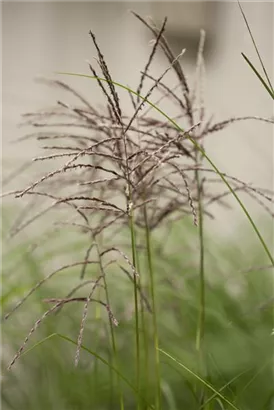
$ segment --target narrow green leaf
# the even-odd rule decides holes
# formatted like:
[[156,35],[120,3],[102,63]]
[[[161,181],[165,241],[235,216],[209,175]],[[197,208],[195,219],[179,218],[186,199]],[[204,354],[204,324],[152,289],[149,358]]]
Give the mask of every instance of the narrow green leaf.
[[272,95],[273,97],[274,91],[270,80],[263,62],[257,46],[249,24],[245,14],[239,0],[238,0],[238,4],[242,15],[243,17],[248,30],[252,41],[258,57],[265,75],[271,90]]
[[180,362],[180,361],[169,354],[162,349],[159,349],[159,351],[174,361],[181,367],[198,380],[204,385],[212,391],[221,399],[226,403],[230,405],[230,407],[234,409],[235,410],[241,410],[237,407],[224,396],[219,392],[212,386],[198,375],[186,366]]
[[265,81],[257,70],[245,54],[243,52],[241,53],[246,62],[247,62],[255,74],[261,82],[272,98],[273,100],[274,98],[274,93],[269,87]]
[[47,341],[54,337],[58,336],[58,334],[56,333],[54,333],[50,335],[41,340],[33,345],[33,346],[26,350],[22,352],[21,357],[29,353],[34,349],[38,347],[38,346],[43,344]]
[[[232,383],[244,374],[251,370],[250,369],[245,371],[244,371],[239,374],[233,378],[223,386],[220,388],[219,393],[229,386]],[[214,399],[215,399],[217,395],[215,392],[213,395],[208,398],[205,402],[199,409],[200,410],[201,410],[209,403]]]

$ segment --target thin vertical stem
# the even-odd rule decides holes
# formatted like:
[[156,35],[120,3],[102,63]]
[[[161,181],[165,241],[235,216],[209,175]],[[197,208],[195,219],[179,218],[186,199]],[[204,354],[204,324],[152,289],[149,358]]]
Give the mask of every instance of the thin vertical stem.
[[[137,389],[139,392],[140,386],[140,349],[139,326],[139,314],[138,310],[139,306],[138,301],[138,279],[136,275],[134,275],[134,295],[135,317],[135,330],[136,352],[136,377]],[[131,237],[132,259],[133,266],[136,268],[136,242],[135,237],[134,220],[131,201],[129,200],[128,206],[129,212],[129,222]],[[137,409],[140,410],[140,402],[138,398],[137,405]],[[129,198],[131,197],[131,193],[129,193]]]
[[[136,244],[135,235],[134,218],[133,209],[132,194],[130,180],[130,170],[129,165],[127,145],[127,133],[129,126],[124,130],[124,127],[122,126],[123,143],[124,147],[125,159],[125,174],[127,182],[126,190],[127,208],[128,220],[131,237],[132,261],[134,268],[136,268]],[[139,392],[140,386],[140,352],[139,329],[139,324],[138,301],[138,280],[136,275],[134,275],[134,294],[135,316],[135,328],[136,350],[136,375],[137,389]],[[140,410],[140,401],[138,395],[137,404],[137,410]]]
[[[117,368],[119,368],[117,352],[115,336],[113,326],[114,326],[110,317],[109,318],[109,322],[110,326],[111,334],[112,347],[114,356],[114,366]],[[119,394],[120,410],[124,410],[124,400],[123,395],[120,378],[121,377],[117,376],[117,380],[118,384]],[[109,295],[108,293],[107,286],[105,278],[104,280],[106,292],[106,300],[109,307],[110,305]]]
[[146,242],[148,263],[150,279],[151,297],[152,301],[153,317],[153,333],[155,356],[155,360],[156,382],[156,386],[157,390],[155,404],[155,409],[158,410],[162,409],[161,390],[161,376],[160,369],[159,346],[158,334],[157,319],[157,311],[156,304],[155,289],[154,272],[152,260],[151,242],[146,205],[144,208],[144,214],[146,230]]
[[[94,397],[96,397],[96,391],[98,391],[99,372],[98,365],[98,358],[96,357],[94,357],[95,362],[94,365],[94,376],[93,380],[94,392]],[[97,304],[95,306],[95,320],[99,322],[101,314],[101,305]],[[97,348],[99,348],[100,344],[99,336],[97,334]],[[100,298],[101,289],[99,286],[98,290],[99,296],[98,294],[100,300]],[[110,375],[110,380],[112,385],[111,377]]]
[[[148,330],[146,322],[145,309],[144,303],[141,303],[141,322],[143,338],[144,354],[144,382],[145,392],[144,396],[146,400],[147,404],[149,402],[149,398],[148,394],[149,388],[149,379],[150,381],[149,372],[149,360],[148,362],[149,354],[149,349],[148,351],[149,343],[149,337]],[[141,272],[139,253],[137,251],[136,256],[137,272]],[[142,277],[139,283],[140,288],[140,290],[144,283],[144,279],[142,282]],[[136,232],[135,233],[135,241],[138,246],[138,242]]]
[[[109,321],[111,336],[111,340],[113,352],[114,360],[114,366],[119,370],[119,366],[117,352],[115,336],[113,326],[114,326],[110,317],[109,316]],[[106,299],[108,306],[111,306],[110,301],[108,289],[105,272],[104,272],[100,255],[99,249],[97,244],[96,242],[97,253],[98,251],[99,262],[101,273],[103,277]],[[120,377],[118,375],[117,379],[119,392],[120,410],[124,410],[124,402],[123,393],[121,385]]]
[[[199,303],[199,307],[198,322],[196,336],[196,348],[198,352],[199,356],[200,369],[202,370],[204,366],[203,365],[204,358],[202,345],[204,336],[205,328],[205,277],[204,254],[204,235],[203,214],[202,191],[202,182],[200,181],[200,177],[199,170],[195,170],[195,175],[197,186],[198,215],[198,219],[199,225],[198,224],[199,234],[199,276],[200,280]],[[201,394],[201,406],[204,402],[204,389],[202,389]],[[198,164],[199,157],[198,152],[196,152],[196,160]]]
[[198,209],[199,231],[199,270],[200,284],[199,307],[199,311],[198,324],[196,338],[196,347],[199,352],[201,350],[202,342],[204,336],[205,314],[205,279],[204,256],[204,235],[203,218],[202,195],[201,191],[202,187],[200,181],[199,171],[196,169],[195,174],[198,190],[197,197],[198,195]]

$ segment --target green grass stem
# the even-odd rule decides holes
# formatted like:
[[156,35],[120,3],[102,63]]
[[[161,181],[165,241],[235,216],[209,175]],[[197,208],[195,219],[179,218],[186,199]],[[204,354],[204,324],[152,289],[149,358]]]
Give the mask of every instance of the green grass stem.
[[153,263],[152,259],[151,240],[150,235],[149,224],[146,206],[144,208],[144,213],[146,236],[146,243],[148,263],[149,272],[150,280],[150,287],[152,303],[153,317],[153,335],[155,354],[155,362],[156,384],[156,399],[155,404],[157,409],[162,410],[161,387],[161,373],[160,366],[159,349],[158,351],[159,345],[158,335],[157,314],[157,309],[155,291],[155,285]]

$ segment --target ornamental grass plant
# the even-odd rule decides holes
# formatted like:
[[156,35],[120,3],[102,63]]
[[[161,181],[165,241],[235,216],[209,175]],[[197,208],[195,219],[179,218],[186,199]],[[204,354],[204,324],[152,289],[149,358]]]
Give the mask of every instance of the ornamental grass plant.
[[[66,91],[75,101],[74,105],[60,99],[53,107],[23,115],[25,125],[34,129],[19,140],[21,144],[27,139],[37,140],[46,154],[33,159],[35,163],[48,163],[49,170],[25,187],[3,194],[26,200],[26,206],[18,218],[9,225],[7,236],[13,239],[50,214],[51,223],[34,238],[17,247],[17,254],[7,254],[3,274],[5,288],[2,299],[6,319],[13,323],[4,341],[8,356],[15,354],[8,363],[5,355],[4,363],[11,372],[4,375],[3,403],[6,408],[111,409],[238,409],[269,409],[273,400],[273,389],[269,382],[272,376],[269,363],[271,354],[271,268],[274,264],[272,255],[266,242],[238,194],[242,192],[251,197],[272,217],[273,192],[252,185],[218,169],[206,152],[206,138],[238,121],[260,121],[273,124],[273,119],[257,117],[236,117],[214,122],[204,99],[204,53],[205,32],[201,31],[194,77],[191,82],[184,73],[183,54],[174,55],[165,37],[166,18],[160,28],[133,12],[154,37],[147,63],[141,72],[139,84],[136,90],[115,82],[95,34],[89,33],[96,54],[95,63],[87,63],[91,74],[59,73],[57,79],[40,81]],[[245,257],[228,242],[227,246],[216,248],[213,254],[206,250],[211,240],[204,230],[204,219],[214,219],[213,206],[227,207],[227,198],[232,195],[248,219],[257,237],[256,246],[245,244]],[[65,75],[79,76],[79,81],[96,81],[105,97],[105,107],[99,109],[91,97],[81,95],[64,80]],[[163,52],[167,59],[167,67],[158,78],[152,75],[156,52]],[[36,316],[24,341],[18,348],[17,329],[21,321],[28,323]],[[123,110],[119,97],[122,92],[127,94],[132,113]],[[174,104],[174,114],[171,118],[163,108],[167,99]],[[175,87],[166,86],[165,79],[172,72]],[[23,272],[21,278],[14,272],[18,269]],[[157,101],[152,99],[157,90]]]

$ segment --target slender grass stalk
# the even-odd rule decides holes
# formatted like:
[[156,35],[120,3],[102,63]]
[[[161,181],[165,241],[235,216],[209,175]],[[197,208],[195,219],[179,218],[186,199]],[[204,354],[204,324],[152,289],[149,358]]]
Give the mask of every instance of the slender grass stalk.
[[[96,394],[96,390],[98,390],[97,385],[98,385],[99,377],[99,366],[98,359],[96,356],[94,359],[94,394]],[[96,304],[95,307],[95,320],[99,322],[99,321],[101,318],[101,306],[98,304]],[[100,344],[99,335],[98,337],[97,335],[97,345],[99,348]],[[98,296],[100,300],[101,288],[98,288]]]
[[197,195],[198,197],[198,217],[199,223],[198,227],[199,231],[199,264],[200,286],[199,311],[199,315],[197,331],[196,340],[196,347],[198,351],[200,351],[204,334],[205,328],[204,330],[205,324],[205,278],[204,255],[204,234],[203,217],[202,194],[202,187],[201,185],[199,171],[196,169],[195,173],[198,189]]
[[[140,386],[140,348],[139,325],[139,312],[138,289],[138,280],[137,275],[134,275],[134,295],[135,317],[135,331],[136,353],[136,377],[137,389],[139,392]],[[129,187],[128,198],[128,207],[129,223],[131,238],[132,262],[135,269],[137,266],[136,256],[137,252],[136,247],[135,231],[134,222],[134,217],[131,200],[131,192]],[[137,405],[137,409],[140,410],[141,403],[138,397]]]
[[[149,361],[149,334],[147,326],[145,312],[145,307],[143,302],[141,305],[141,322],[143,338],[144,354],[144,376],[145,398],[147,402],[148,400],[148,393],[150,376]],[[139,253],[137,251],[136,256],[137,272],[141,272]],[[144,277],[142,283],[142,276],[139,283],[141,289],[142,286],[145,281]],[[137,236],[137,232],[135,232],[135,239],[137,245],[138,243]]]
[[[200,177],[199,170],[195,170],[195,175],[197,186],[198,217],[199,241],[199,275],[200,281],[199,308],[197,329],[196,336],[196,347],[199,356],[200,370],[204,369],[204,354],[202,345],[205,331],[205,278],[204,255],[204,235],[203,216],[202,193],[202,182],[200,181]],[[203,405],[204,401],[204,389],[202,389],[201,394],[201,400],[200,404]],[[196,154],[196,158],[198,161],[198,151]]]
[[[114,359],[110,358],[110,362],[113,361],[115,366],[118,368],[117,359],[116,346],[115,337],[113,329],[113,324],[111,320],[109,318],[110,330],[110,339],[113,351],[113,358]],[[113,403],[113,394],[115,390],[114,383],[113,372],[111,368],[109,368],[110,388],[111,392],[110,393],[110,407]],[[101,275],[103,276],[103,280],[105,291],[106,300],[108,305],[110,305],[109,293],[108,290],[106,278],[102,269],[101,262],[99,262],[100,270]],[[98,359],[99,358],[95,357],[95,370],[94,368],[95,376],[95,382],[97,386],[97,384],[99,379],[98,374]],[[96,320],[100,320],[101,316],[101,307],[97,304],[95,310],[96,308],[95,314]],[[98,288],[99,299],[102,288]],[[120,386],[120,380],[118,376],[117,377],[118,382],[119,388]],[[120,410],[124,410],[124,406],[120,406]],[[121,392],[121,388],[119,390],[120,396],[120,398],[122,394]],[[97,246],[96,247],[99,255],[99,250]],[[99,342],[98,345],[99,347]]]
[[[111,336],[111,341],[113,353],[113,362],[115,367],[119,369],[117,352],[115,336],[113,326],[113,324],[110,318],[109,317],[109,321]],[[120,409],[123,410],[124,410],[124,403],[123,394],[120,381],[120,377],[117,375],[118,388],[119,392]],[[109,298],[110,297],[106,296],[107,303],[109,304]],[[113,387],[113,378],[111,375],[111,384]],[[106,294],[107,296],[108,292],[106,289]],[[112,372],[111,370],[111,374],[112,376]]]
[[[117,350],[115,336],[113,325],[111,318],[109,318],[109,322],[111,335],[111,339],[113,354],[113,358],[114,366],[119,369]],[[124,403],[123,394],[120,381],[120,378],[117,374],[117,378],[119,395],[120,409],[124,410]],[[109,298],[106,281],[105,279],[104,281],[106,292],[106,299],[109,306]],[[112,385],[113,387],[113,378],[111,377]],[[111,370],[111,375],[112,375],[113,372]]]
[[[126,164],[125,171],[127,184],[126,189],[127,209],[129,229],[130,229],[131,241],[132,263],[136,270],[137,264],[137,254],[135,232],[133,207],[132,194],[130,183],[129,166],[126,131],[123,128],[123,141],[125,156],[125,160]],[[135,318],[135,331],[136,353],[136,377],[137,389],[139,392],[140,386],[140,376],[141,378],[140,369],[140,348],[139,325],[139,312],[138,289],[138,279],[136,274],[134,274],[134,296]],[[137,410],[140,410],[140,399],[137,402]],[[109,82],[112,86],[115,83],[111,81]]]
[[156,395],[155,406],[157,410],[161,410],[162,406],[161,389],[161,375],[160,368],[159,345],[158,335],[157,316],[157,310],[155,293],[155,289],[154,272],[152,258],[151,242],[149,225],[147,211],[146,206],[144,206],[144,213],[146,236],[146,242],[148,263],[150,279],[150,288],[152,301],[153,317],[153,334],[155,354],[155,362],[156,382],[156,386],[157,390]]
[[[112,372],[111,368],[109,368],[109,372],[110,388],[110,394],[108,406],[109,410],[110,410],[113,408],[114,398],[115,385],[113,372]],[[111,350],[108,353],[108,359],[110,363],[114,363],[115,366],[115,353],[113,349],[114,357],[112,357]]]
[[[115,368],[119,369],[117,350],[113,323],[110,317],[109,316],[109,322],[111,338],[111,342],[113,353],[113,358],[114,366]],[[97,243],[96,245],[97,251],[98,253],[100,270],[103,277],[103,281],[105,290],[106,301],[107,301],[108,306],[110,306],[110,299],[109,295],[107,282],[105,273],[104,273],[99,250]],[[117,379],[119,394],[120,410],[124,410],[124,404],[123,393],[120,381],[120,379],[119,375],[117,375]],[[112,371],[111,372],[111,386],[113,386],[113,382]]]
[[[141,311],[142,331],[143,335],[144,355],[144,374],[145,398],[147,402],[149,399],[149,394],[148,396],[149,388],[150,375],[149,360],[149,335],[145,314],[145,310],[144,306],[142,306]],[[146,408],[147,410],[147,405]]]

